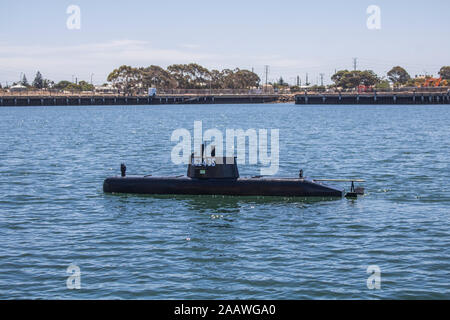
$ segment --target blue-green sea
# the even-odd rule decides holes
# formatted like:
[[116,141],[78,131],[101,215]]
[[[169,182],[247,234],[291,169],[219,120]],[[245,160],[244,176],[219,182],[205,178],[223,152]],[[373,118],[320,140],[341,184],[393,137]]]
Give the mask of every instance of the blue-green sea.
[[[256,105],[93,106],[0,108],[0,299],[419,299],[450,299],[450,108],[446,106],[298,106],[291,104]],[[170,155],[175,143],[170,140],[173,129],[184,128],[193,131],[194,121],[203,121],[203,129],[280,129],[280,161],[279,176],[297,176],[300,168],[310,178],[365,178],[366,195],[356,200],[311,201],[302,199],[193,196],[149,196],[104,194],[101,186],[106,177],[120,174],[120,162],[126,162],[128,174],[186,175],[186,166],[172,164]],[[69,289],[67,285],[69,264],[80,268],[80,289]],[[368,289],[368,266],[377,266],[380,271],[380,288]],[[247,164],[239,167],[241,176],[259,175],[260,166]],[[348,189],[349,184],[335,185]]]

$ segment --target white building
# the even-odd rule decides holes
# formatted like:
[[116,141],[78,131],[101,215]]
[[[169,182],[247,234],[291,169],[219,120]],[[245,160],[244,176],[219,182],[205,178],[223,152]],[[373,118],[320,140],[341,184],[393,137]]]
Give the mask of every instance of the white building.
[[9,88],[10,92],[22,92],[27,90],[27,87],[24,86],[20,84],[15,84],[17,85],[14,85]]

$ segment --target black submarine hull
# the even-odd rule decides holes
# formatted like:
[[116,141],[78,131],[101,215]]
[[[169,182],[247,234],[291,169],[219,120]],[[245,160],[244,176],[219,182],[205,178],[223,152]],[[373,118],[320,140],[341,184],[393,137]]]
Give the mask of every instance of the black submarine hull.
[[125,177],[111,177],[104,180],[103,189],[105,193],[155,194],[162,195],[219,195],[242,196],[271,196],[294,197],[343,197],[343,191],[310,180],[304,179],[270,178],[249,178],[227,179],[201,179],[185,177],[155,177],[127,176]]

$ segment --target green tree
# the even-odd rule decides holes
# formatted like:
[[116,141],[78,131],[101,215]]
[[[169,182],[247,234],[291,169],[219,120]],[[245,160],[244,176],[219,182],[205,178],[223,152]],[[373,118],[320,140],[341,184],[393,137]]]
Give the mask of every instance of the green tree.
[[48,87],[53,86],[53,88],[61,90],[74,91],[93,91],[95,87],[91,84],[83,80],[76,84],[72,82],[65,80],[63,80],[55,84],[51,81],[47,80],[44,80],[45,85]]
[[364,70],[366,71],[361,71],[359,75],[360,77],[360,84],[362,84],[366,86],[373,86],[380,82],[380,80],[376,74],[371,70]]
[[28,87],[29,85],[26,75],[24,74],[22,78],[21,83],[22,85]]
[[83,80],[78,83],[79,90],[84,91],[92,91],[96,88],[93,85]]
[[336,87],[341,87],[344,89],[350,89],[357,88],[359,85],[372,86],[376,84],[380,81],[378,77],[374,72],[370,70],[362,71],[357,70],[355,71],[342,70],[337,72],[330,78],[335,84]]
[[211,80],[211,75],[208,69],[192,62],[191,64],[175,64],[168,67],[167,69],[173,77],[177,82],[177,87],[185,89],[195,89],[208,88],[210,84]]
[[387,80],[382,80],[377,84],[376,84],[375,88],[380,91],[389,91],[391,89],[390,84],[391,83]]
[[388,77],[391,82],[395,85],[405,85],[411,78],[407,71],[403,68],[399,66],[396,66],[391,69],[387,74]]
[[345,87],[346,85],[347,79],[349,72],[348,70],[339,70],[341,71],[337,71],[331,78],[331,79],[335,84],[338,87]]
[[223,69],[221,72],[221,79],[222,83],[221,88],[226,89],[235,89],[237,86],[236,81],[235,83],[234,71],[230,69],[226,68],[228,69]]
[[222,82],[222,88],[227,89],[248,89],[258,87],[260,80],[259,76],[252,72],[248,70],[241,70],[237,67],[235,70],[225,69],[221,71],[221,77],[220,81]]
[[222,89],[224,84],[223,82],[224,82],[223,74],[221,71],[217,70],[211,70],[210,73],[210,87],[213,89]]
[[188,65],[190,73],[191,73],[192,84],[194,88],[202,88],[209,87],[210,80],[211,76],[209,71],[208,69],[197,64],[192,63]]
[[442,78],[446,80],[450,80],[450,66],[445,66],[440,69],[439,74]]
[[234,84],[235,88],[240,89],[248,89],[256,87],[260,86],[259,85],[260,80],[259,76],[252,72],[248,70],[244,70],[236,69],[233,73]]
[[282,77],[280,77],[277,84],[280,86],[286,86],[287,84]]
[[54,81],[48,79],[44,79],[43,82],[43,88],[50,88],[54,87],[55,84]]
[[44,80],[40,71],[37,71],[36,75],[32,84],[33,87],[37,89],[40,89],[44,88]]
[[63,90],[75,91],[80,89],[79,88],[75,83],[65,80],[63,80],[54,85],[55,90],[56,89]]
[[137,69],[127,65],[123,65],[118,68],[113,70],[108,76],[107,80],[110,82],[123,93],[128,94],[135,92],[139,90],[139,84],[142,84],[142,76],[141,72]]
[[331,78],[335,83],[337,87],[341,87],[344,89],[356,88],[357,87],[361,84],[361,71],[355,71],[341,70],[343,71],[339,71],[334,75]]
[[188,70],[188,66],[184,64],[175,64],[168,66],[168,68],[167,69],[171,75],[177,82],[177,88],[179,88],[188,89],[190,86],[191,78]]
[[177,82],[174,78],[169,72],[158,66],[152,65],[146,68],[139,68],[142,75],[142,84],[144,88],[148,88],[153,87],[160,89],[161,88],[174,88],[177,86]]

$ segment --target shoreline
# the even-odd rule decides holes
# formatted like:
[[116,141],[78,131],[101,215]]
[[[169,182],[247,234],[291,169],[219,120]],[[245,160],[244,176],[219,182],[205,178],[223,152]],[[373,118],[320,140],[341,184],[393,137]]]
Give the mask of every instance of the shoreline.
[[92,105],[165,105],[188,104],[261,104],[294,103],[300,105],[337,105],[341,104],[354,105],[366,105],[381,104],[385,105],[408,104],[450,104],[450,92],[384,92],[380,93],[376,92],[364,93],[309,93],[305,92],[301,94],[239,94],[217,95],[170,95],[146,96],[89,95],[0,95],[0,107],[33,106],[68,106],[83,105],[87,106]]

